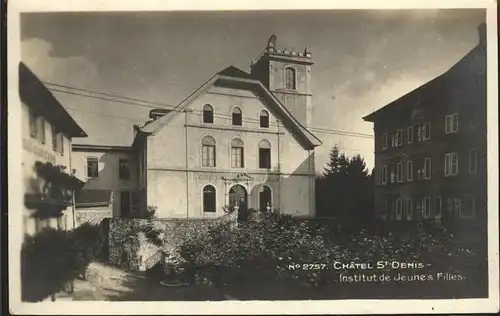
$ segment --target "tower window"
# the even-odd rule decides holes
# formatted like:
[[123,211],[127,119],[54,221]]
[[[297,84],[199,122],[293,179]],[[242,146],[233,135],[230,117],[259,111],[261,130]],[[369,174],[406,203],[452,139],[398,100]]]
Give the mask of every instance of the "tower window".
[[296,88],[296,71],[295,69],[291,67],[287,67],[286,69],[285,67],[285,88],[291,90],[295,90]]
[[213,122],[213,109],[211,105],[207,104],[203,106],[203,123],[208,123],[212,124]]
[[232,125],[237,126],[242,126],[242,112],[240,108],[236,107],[233,109],[232,116]]
[[266,110],[262,110],[260,114],[260,127],[263,128],[269,128],[269,114]]

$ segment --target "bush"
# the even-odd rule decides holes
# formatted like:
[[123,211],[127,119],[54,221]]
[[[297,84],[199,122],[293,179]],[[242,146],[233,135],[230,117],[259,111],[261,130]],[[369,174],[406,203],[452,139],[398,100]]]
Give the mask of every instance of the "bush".
[[276,212],[253,212],[249,213],[248,221],[240,224],[237,229],[231,231],[228,224],[221,224],[211,229],[210,233],[198,238],[191,238],[181,245],[179,253],[192,266],[196,267],[194,272],[203,274],[216,284],[227,284],[233,282],[256,282],[273,279],[298,279],[306,275],[310,278],[310,273],[288,270],[289,265],[299,263],[306,263],[329,262],[331,252],[320,236],[315,236],[305,223],[297,225],[289,215],[281,215]]
[[[338,279],[338,271],[331,268],[334,261],[348,262],[366,262],[387,261],[416,262],[430,265],[425,272],[445,267],[450,272],[463,272],[477,264],[477,256],[461,244],[453,234],[441,227],[425,223],[414,224],[410,227],[405,227],[398,231],[387,229],[370,230],[364,229],[346,234],[338,234],[337,224],[332,221],[308,221],[300,220],[275,212],[263,212],[250,210],[246,216],[247,220],[240,222],[234,229],[234,222],[219,222],[204,230],[198,229],[186,234],[175,243],[168,239],[169,247],[163,246],[166,253],[167,263],[173,272],[187,271],[186,275],[190,281],[220,285],[248,283],[267,283],[275,281],[312,286],[328,285]],[[153,235],[164,235],[161,228],[157,228]],[[155,238],[161,247],[161,238]],[[315,266],[307,266],[307,264],[320,264]]]
[[84,273],[88,264],[98,256],[101,244],[100,239],[100,228],[89,224],[85,224],[72,231],[68,231],[56,230],[48,228],[34,236],[27,236],[21,250],[21,275],[22,297],[23,301],[27,301],[34,302],[43,300],[49,296],[60,291],[71,281]]

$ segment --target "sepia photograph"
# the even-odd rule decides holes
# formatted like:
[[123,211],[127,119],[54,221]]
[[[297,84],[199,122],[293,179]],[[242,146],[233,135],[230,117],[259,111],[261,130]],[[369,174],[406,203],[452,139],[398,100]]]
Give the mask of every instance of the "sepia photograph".
[[[232,313],[252,313],[236,305],[246,302],[283,302],[281,313],[295,313],[286,302],[325,302],[333,305],[346,300],[364,301],[447,300],[451,306],[463,299],[479,299],[491,312],[498,311],[498,159],[497,110],[497,67],[491,68],[488,49],[496,44],[496,22],[484,7],[391,9],[120,11],[16,11],[16,32],[9,30],[9,41],[16,37],[16,57],[9,59],[9,75],[15,75],[16,90],[9,84],[9,117],[15,111],[16,133],[9,131],[9,153],[19,149],[20,154],[9,158],[9,198],[23,203],[9,202],[9,223],[15,219],[16,252],[9,251],[11,267],[15,256],[19,266],[8,273],[11,284],[16,281],[20,304],[46,303],[45,308],[64,302],[70,314],[83,302],[234,303]],[[357,307],[358,313],[378,313],[375,309]],[[138,304],[130,313],[145,313]]]

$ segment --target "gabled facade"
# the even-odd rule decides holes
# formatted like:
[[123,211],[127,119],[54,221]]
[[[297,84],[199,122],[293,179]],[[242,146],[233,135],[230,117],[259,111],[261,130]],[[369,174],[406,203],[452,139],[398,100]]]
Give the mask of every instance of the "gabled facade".
[[[176,107],[157,116],[152,113],[153,120],[140,127],[136,127],[136,136],[133,147],[137,154],[138,168],[138,188],[142,198],[142,206],[150,205],[158,208],[158,218],[195,218],[223,216],[225,207],[236,206],[240,208],[275,209],[297,216],[313,216],[315,208],[314,187],[315,175],[314,148],[322,143],[306,127],[310,110],[310,95],[304,96],[304,87],[310,87],[310,53],[278,51],[281,59],[286,59],[286,67],[276,67],[276,49],[272,40],[250,74],[234,67],[228,67],[212,77]],[[286,94],[296,100],[305,100],[289,106],[275,90],[278,86],[287,84]],[[270,65],[269,60],[273,60],[271,70],[266,73],[262,65]],[[295,71],[291,74],[292,66]]]
[[480,40],[478,45],[447,72],[397,100],[364,118],[364,121],[374,122],[375,142],[375,211],[380,219],[398,221],[429,220],[440,222],[452,222],[459,219],[486,218],[486,92],[486,45],[485,24],[479,27]]

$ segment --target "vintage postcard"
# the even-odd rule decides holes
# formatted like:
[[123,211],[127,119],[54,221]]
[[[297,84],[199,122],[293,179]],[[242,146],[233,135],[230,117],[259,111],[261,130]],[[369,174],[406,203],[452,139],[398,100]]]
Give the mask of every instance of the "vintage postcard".
[[497,312],[499,307],[498,252],[498,163],[497,18],[495,1],[403,1],[396,6],[370,1],[306,2],[262,1],[165,3],[158,1],[22,1],[8,2],[9,300],[11,313],[30,314],[375,314]]

